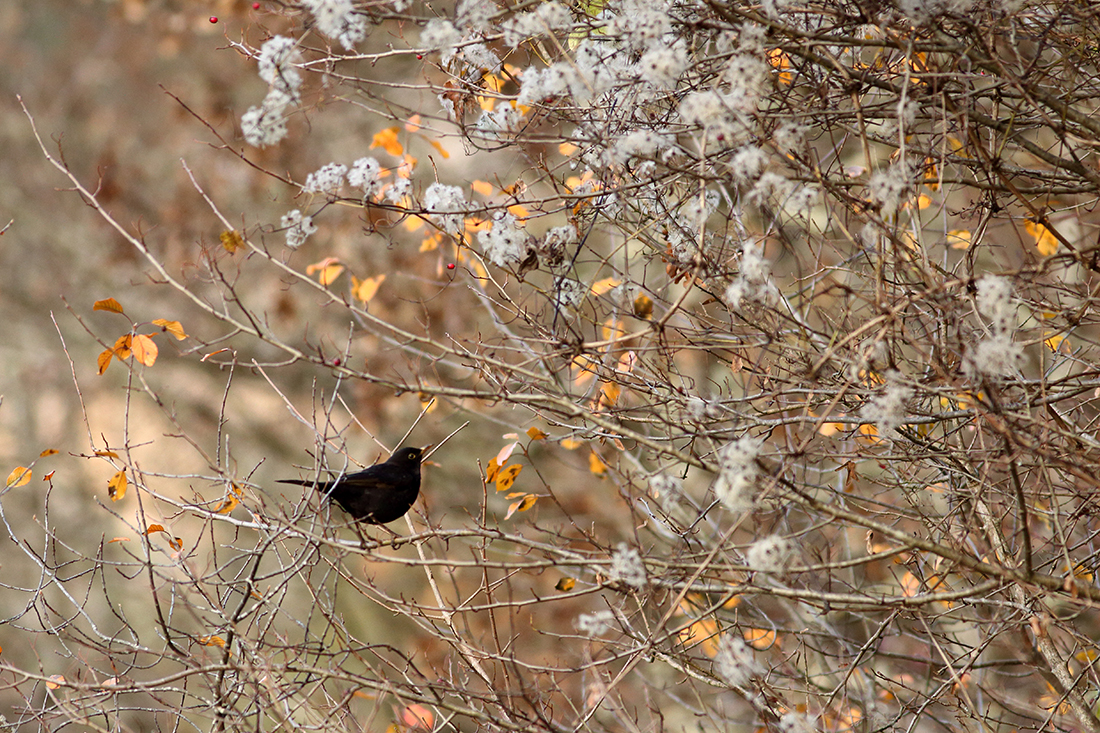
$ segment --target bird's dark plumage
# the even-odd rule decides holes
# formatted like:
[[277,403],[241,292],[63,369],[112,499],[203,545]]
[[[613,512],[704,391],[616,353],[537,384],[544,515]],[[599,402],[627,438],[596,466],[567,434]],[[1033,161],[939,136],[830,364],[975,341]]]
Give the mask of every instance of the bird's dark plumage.
[[421,476],[420,471],[423,448],[406,447],[395,452],[387,461],[373,465],[362,471],[344,476],[333,481],[280,480],[280,483],[312,486],[339,504],[358,521],[370,524],[385,524],[395,520],[407,513],[418,497]]

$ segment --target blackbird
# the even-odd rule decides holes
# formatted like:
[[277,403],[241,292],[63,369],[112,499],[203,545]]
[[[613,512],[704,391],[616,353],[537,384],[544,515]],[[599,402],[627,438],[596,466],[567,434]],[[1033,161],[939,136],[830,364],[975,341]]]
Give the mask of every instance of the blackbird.
[[341,507],[358,521],[369,524],[384,524],[394,521],[407,513],[417,498],[419,493],[421,460],[424,448],[404,447],[395,452],[387,461],[373,465],[362,471],[343,476],[332,481],[280,480],[279,483],[313,486],[329,498],[339,503]]

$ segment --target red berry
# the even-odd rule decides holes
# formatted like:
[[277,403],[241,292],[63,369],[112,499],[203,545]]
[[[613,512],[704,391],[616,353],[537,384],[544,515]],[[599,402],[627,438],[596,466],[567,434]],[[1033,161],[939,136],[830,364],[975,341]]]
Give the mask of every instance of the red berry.
[[261,4],[258,2],[254,2],[252,5],[252,9],[256,10],[260,9]]
[[421,54],[416,54],[416,58],[419,60],[423,59],[423,55]]
[[339,366],[340,366],[342,362],[341,358],[338,357],[333,359],[333,365],[338,367]]
[[447,270],[451,270],[455,269],[455,265],[454,263],[451,263],[447,264]]
[[217,16],[210,16],[208,21],[212,24],[217,24],[218,20]]

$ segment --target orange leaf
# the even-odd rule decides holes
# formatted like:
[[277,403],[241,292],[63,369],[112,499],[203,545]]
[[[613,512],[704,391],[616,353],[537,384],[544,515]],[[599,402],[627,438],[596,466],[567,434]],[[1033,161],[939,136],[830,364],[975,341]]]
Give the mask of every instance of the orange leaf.
[[181,539],[177,537],[170,537],[168,540],[169,544],[172,548],[178,552],[183,549],[183,545]]
[[239,499],[235,496],[229,493],[216,510],[214,511],[219,514],[229,514],[239,503]]
[[238,249],[244,246],[244,241],[242,235],[235,230],[225,230],[218,236],[225,250],[230,253],[234,253]]
[[421,128],[420,121],[421,118],[419,114],[414,114],[405,122],[405,129],[409,132],[417,132]]
[[523,466],[519,464],[512,464],[501,469],[497,474],[495,483],[497,492],[501,492],[509,490],[522,470]]
[[599,455],[594,452],[589,455],[589,464],[590,472],[598,476],[603,476],[606,472],[608,467],[605,462],[601,459]]
[[215,646],[220,648],[224,648],[226,643],[220,636],[211,635],[213,636],[203,636],[198,638],[197,642],[205,646]]
[[115,356],[120,360],[124,360],[130,357],[132,352],[131,351],[132,339],[130,334],[126,334],[117,339],[113,348]]
[[63,675],[52,675],[46,679],[46,687],[51,690],[58,689],[61,685],[65,683],[65,679]]
[[98,457],[106,457],[115,459],[119,458],[118,454],[113,451],[107,450],[100,451],[95,451],[94,455]]
[[768,649],[777,643],[777,633],[773,630],[748,628],[744,631],[743,636],[746,642],[758,650]]
[[124,314],[123,306],[114,298],[106,298],[108,299],[99,300],[94,303],[93,308],[94,311],[101,310],[112,312],[120,314]]
[[402,725],[411,730],[419,730],[431,731],[434,726],[434,714],[426,707],[419,704],[410,704],[404,708],[400,716]]
[[472,190],[485,196],[491,196],[493,192],[493,185],[485,181],[476,180],[471,183]]
[[554,589],[564,592],[567,592],[571,590],[575,587],[576,581],[574,578],[566,577],[559,580]]
[[908,597],[915,597],[920,592],[921,584],[919,580],[911,572],[907,571],[899,581],[902,591],[903,596]]
[[435,148],[436,148],[444,159],[446,159],[450,157],[449,153],[447,152],[439,142],[431,140],[427,141]]
[[1049,229],[1040,223],[1025,220],[1025,229],[1036,241],[1036,247],[1040,255],[1045,256],[1053,255],[1058,249],[1059,245],[1059,241]]
[[32,470],[22,466],[14,468],[7,478],[6,485],[7,489],[25,485],[32,479]]
[[161,525],[157,524],[150,524],[145,531],[145,534],[148,535],[154,532],[164,532],[165,528]]
[[548,435],[540,429],[536,427],[530,427],[526,432],[529,438],[536,441],[545,439],[549,437]]
[[153,340],[148,335],[138,334],[133,337],[133,343],[132,348],[135,360],[147,367],[153,366],[158,356],[158,348]]
[[44,475],[42,480],[45,481],[51,481],[55,473],[55,471],[51,471]]
[[608,277],[592,284],[591,289],[593,295],[599,296],[620,285],[622,281],[616,278]]
[[709,657],[714,657],[717,653],[718,648],[717,635],[718,628],[716,622],[710,619],[700,619],[695,621],[689,626],[679,631],[678,636],[681,642],[686,646],[692,646],[697,645],[700,650]]
[[53,448],[44,450],[40,453],[40,457],[44,457],[56,454],[58,454],[59,451]]
[[584,442],[578,441],[570,438],[566,438],[561,440],[559,444],[563,448],[567,450],[574,450],[582,446]]
[[514,502],[510,505],[504,519],[507,520],[517,512],[525,511],[532,507],[537,502],[537,496],[528,493],[522,500]]
[[126,493],[128,482],[124,471],[118,471],[108,482],[108,490],[109,496],[112,501],[117,501],[122,499]]
[[102,375],[110,365],[111,360],[115,353],[113,349],[107,349],[99,354],[97,358],[97,375]]
[[151,324],[159,327],[164,331],[171,333],[177,340],[183,340],[188,337],[179,321],[169,321],[165,319],[154,319]]
[[361,280],[353,276],[352,279],[352,292],[355,298],[367,304],[376,294],[382,282],[386,279],[386,275],[382,274],[374,277]]
[[390,154],[396,157],[400,157],[403,153],[404,148],[398,140],[399,127],[394,126],[381,131],[377,133],[373,136],[370,148],[381,147]]
[[108,544],[119,542],[126,542],[130,541],[130,538],[124,537],[116,537],[108,541]]
[[611,382],[602,382],[598,403],[598,407],[605,408],[609,408],[614,406],[621,392],[621,388],[617,383]]

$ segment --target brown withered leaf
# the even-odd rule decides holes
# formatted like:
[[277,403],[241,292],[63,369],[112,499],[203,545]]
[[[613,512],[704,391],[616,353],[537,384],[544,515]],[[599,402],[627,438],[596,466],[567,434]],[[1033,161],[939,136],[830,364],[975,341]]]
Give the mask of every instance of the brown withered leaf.
[[245,245],[241,233],[235,230],[224,230],[219,236],[220,241],[225,250],[230,253],[234,253]]

